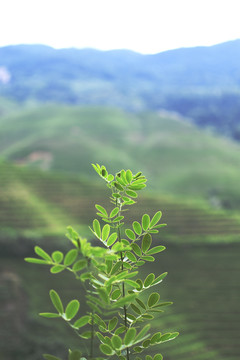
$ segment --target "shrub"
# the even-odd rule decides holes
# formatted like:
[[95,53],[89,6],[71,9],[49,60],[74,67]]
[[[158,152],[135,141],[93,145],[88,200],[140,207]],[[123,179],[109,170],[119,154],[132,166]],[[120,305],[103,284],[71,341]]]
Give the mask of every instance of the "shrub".
[[[40,313],[41,316],[48,318],[61,318],[85,341],[89,343],[87,354],[82,354],[82,350],[69,350],[68,360],[84,360],[88,359],[103,360],[112,356],[121,360],[127,360],[131,359],[140,360],[139,354],[146,351],[150,348],[178,337],[178,332],[170,333],[152,332],[150,322],[171,302],[161,302],[159,293],[155,290],[145,295],[146,291],[162,282],[167,273],[156,275],[150,272],[143,280],[139,275],[139,268],[156,260],[154,256],[166,249],[163,245],[152,245],[152,235],[157,233],[165,224],[159,223],[161,216],[161,211],[157,211],[152,218],[147,214],[143,214],[141,222],[134,221],[129,229],[124,226],[124,215],[126,207],[134,205],[139,191],[145,188],[147,179],[140,171],[135,175],[129,170],[122,170],[115,175],[109,174],[104,166],[96,164],[94,168],[98,174],[105,182],[111,193],[110,200],[112,207],[108,212],[103,206],[96,204],[97,215],[102,220],[94,219],[91,228],[92,233],[99,241],[101,246],[94,246],[88,241],[80,236],[72,227],[68,227],[67,237],[74,247],[65,254],[57,250],[50,255],[39,246],[35,246],[35,252],[40,258],[25,258],[27,262],[38,264],[50,265],[51,274],[59,273],[65,270],[70,271],[83,286],[85,290],[85,295],[88,311],[80,316],[79,314],[80,303],[78,299],[73,299],[64,307],[59,294],[54,289],[50,290],[50,296],[55,312]],[[162,360],[162,355],[158,353],[152,358],[149,354],[145,356],[145,360]],[[61,360],[55,356],[47,354],[43,355],[46,360]],[[99,352],[94,352],[96,338],[99,343]]]

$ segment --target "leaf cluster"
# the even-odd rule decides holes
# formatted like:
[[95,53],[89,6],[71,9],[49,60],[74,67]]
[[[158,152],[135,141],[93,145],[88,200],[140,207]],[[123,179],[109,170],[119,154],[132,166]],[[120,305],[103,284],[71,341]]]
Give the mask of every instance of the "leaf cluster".
[[[98,174],[106,183],[111,192],[110,200],[112,207],[110,211],[100,205],[96,204],[97,214],[100,219],[94,219],[90,228],[95,237],[100,241],[100,246],[92,246],[90,242],[80,236],[72,227],[67,227],[67,236],[74,247],[65,254],[60,251],[54,251],[51,255],[36,245],[35,252],[39,258],[25,258],[27,262],[46,265],[50,266],[51,273],[55,274],[66,270],[71,272],[81,283],[85,290],[85,299],[89,309],[86,314],[79,316],[80,303],[79,299],[73,299],[64,307],[59,294],[54,290],[50,290],[50,296],[55,312],[48,312],[40,313],[41,316],[49,318],[61,318],[82,338],[89,341],[89,354],[83,355],[91,359],[102,359],[93,356],[93,339],[97,338],[99,342],[99,348],[104,358],[114,356],[119,360],[140,359],[138,354],[151,347],[176,338],[178,333],[164,333],[151,331],[150,321],[167,306],[172,303],[160,301],[160,296],[156,290],[150,292],[151,288],[161,283],[166,276],[167,272],[157,275],[150,273],[143,280],[139,275],[139,268],[147,262],[155,261],[154,255],[165,250],[164,246],[153,243],[152,235],[158,233],[160,228],[167,224],[159,223],[162,215],[161,211],[156,212],[152,218],[147,214],[143,214],[141,221],[134,221],[129,229],[124,226],[124,212],[127,206],[135,204],[138,196],[138,191],[145,188],[147,179],[140,172],[133,174],[131,170],[122,170],[114,175],[108,173],[105,167],[97,164],[92,166]],[[83,360],[81,352],[77,350],[73,351],[69,350],[68,360]],[[153,358],[147,354],[144,360],[162,360],[162,354],[156,354]],[[46,360],[60,360],[52,355],[44,354]]]

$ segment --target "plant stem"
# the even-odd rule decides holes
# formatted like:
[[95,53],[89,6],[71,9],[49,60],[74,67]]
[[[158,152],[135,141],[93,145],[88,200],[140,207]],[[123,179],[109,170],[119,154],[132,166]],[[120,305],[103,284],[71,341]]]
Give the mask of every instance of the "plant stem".
[[[124,307],[124,322],[126,329],[128,328],[127,319],[127,309],[125,304]],[[118,241],[121,241],[121,235],[120,226],[118,226]],[[125,285],[123,281],[122,286],[122,296],[125,297]],[[123,260],[123,254],[121,251],[121,258],[122,264],[121,268],[123,272],[124,271]],[[130,360],[130,354],[128,346],[126,349],[127,351],[127,360]],[[117,204],[119,208],[119,216],[121,216],[121,205]],[[120,221],[119,224],[117,225],[120,225]]]

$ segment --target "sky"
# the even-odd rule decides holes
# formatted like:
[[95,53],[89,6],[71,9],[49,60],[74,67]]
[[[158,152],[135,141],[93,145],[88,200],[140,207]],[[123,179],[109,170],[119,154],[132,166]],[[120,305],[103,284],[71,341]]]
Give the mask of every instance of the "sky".
[[45,44],[57,48],[66,48],[70,47],[83,48],[95,48],[103,50],[120,49],[129,49],[140,53],[151,54],[182,47],[203,46],[208,46],[219,43],[240,38],[240,23],[239,19],[240,1],[236,0],[0,0],[0,46],[20,44]]

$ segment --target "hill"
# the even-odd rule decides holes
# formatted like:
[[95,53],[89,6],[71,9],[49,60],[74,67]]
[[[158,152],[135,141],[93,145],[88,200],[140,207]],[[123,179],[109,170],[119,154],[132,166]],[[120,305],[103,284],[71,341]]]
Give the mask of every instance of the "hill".
[[240,200],[239,177],[240,173],[239,160],[239,146],[229,140],[205,133],[183,119],[159,113],[144,113],[134,114],[108,108],[53,106],[54,105],[27,109],[0,118],[0,156],[21,165],[36,166],[46,170],[62,172],[79,173],[88,179],[92,176],[90,164],[96,162],[103,163],[114,172],[127,166],[135,171],[142,169],[151,182],[151,188],[161,194],[170,194],[178,196],[205,200],[218,207],[229,209],[239,208]]
[[118,107],[132,111],[165,109],[176,112],[190,118],[200,126],[209,127],[238,140],[240,136],[239,124],[240,104],[240,66],[238,61],[240,52],[240,39],[213,46],[177,49],[153,55],[143,55],[124,50],[106,51],[99,51],[92,49],[62,49],[58,50],[42,45],[25,45],[11,46],[0,48],[0,96],[7,97],[22,102],[29,102],[33,101],[63,103],[79,105],[103,105]]
[[[165,237],[174,241],[181,238],[185,242],[191,241],[224,242],[238,241],[240,193],[239,184],[240,169],[239,164],[239,146],[226,139],[207,134],[179,117],[170,117],[165,114],[144,113],[134,114],[107,108],[56,106],[52,105],[26,109],[0,117],[0,155],[3,160],[0,166],[0,184],[3,191],[0,197],[1,213],[0,219],[1,231],[0,236],[8,253],[12,245],[10,240],[15,242],[19,239],[42,238],[56,238],[65,233],[65,227],[69,224],[76,226],[85,234],[89,235],[86,226],[94,216],[93,202],[97,200],[102,201],[102,188],[96,185],[91,163],[104,163],[111,172],[127,167],[136,172],[142,170],[149,180],[150,187],[139,206],[139,213],[132,214],[140,218],[145,209],[160,208],[165,214],[169,229],[162,232]],[[10,166],[9,161],[15,164]]]

